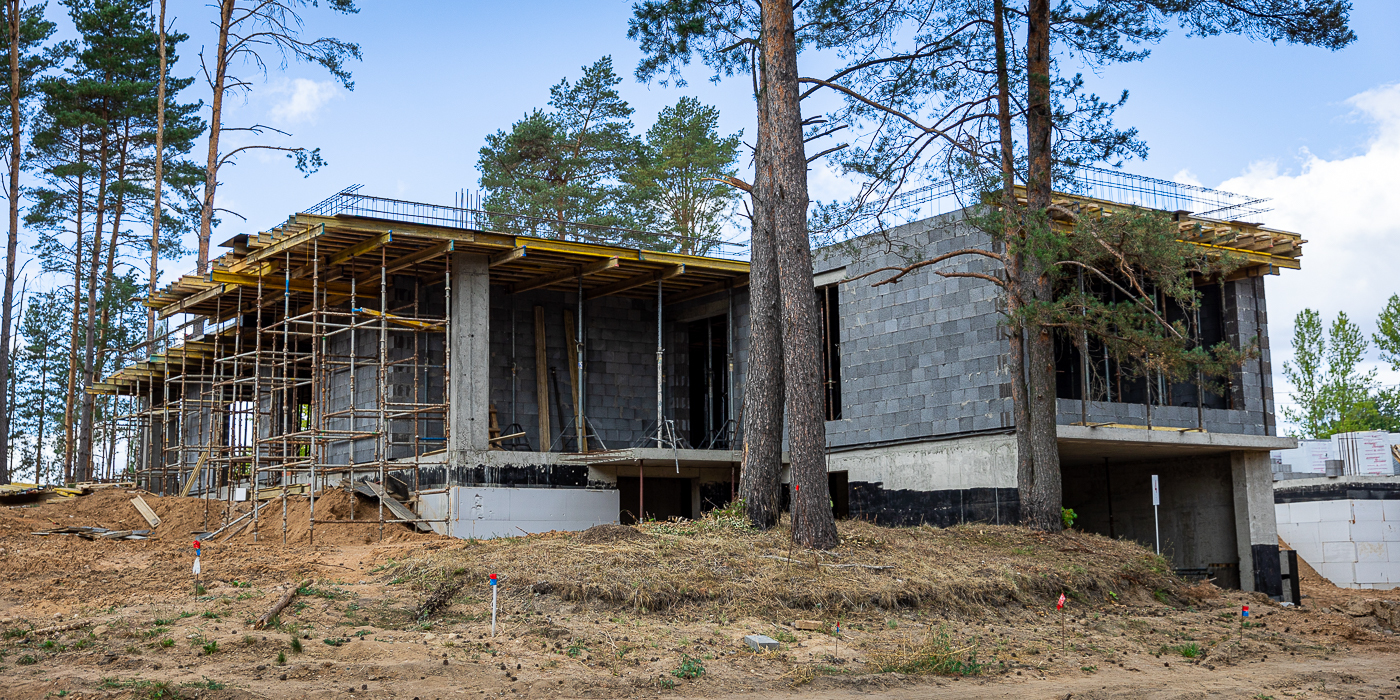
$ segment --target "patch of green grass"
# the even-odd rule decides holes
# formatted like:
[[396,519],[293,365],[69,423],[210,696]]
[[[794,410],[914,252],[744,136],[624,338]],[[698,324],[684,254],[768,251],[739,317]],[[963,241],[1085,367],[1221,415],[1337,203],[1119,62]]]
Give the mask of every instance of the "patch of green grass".
[[696,659],[687,655],[683,654],[681,663],[677,668],[672,670],[671,674],[679,678],[692,680],[701,677],[705,672],[705,667]]
[[32,629],[21,629],[16,627],[5,630],[4,635],[5,639],[21,638],[27,636]]
[[226,688],[225,684],[216,681],[203,675],[200,681],[186,682],[181,684],[181,687],[209,690],[221,690]]
[[211,640],[203,644],[202,648],[205,655],[212,655],[218,652],[218,644],[216,640]]
[[1192,659],[1197,658],[1203,655],[1204,651],[1200,645],[1194,642],[1165,648],[1166,651],[1176,653],[1185,658]]
[[166,618],[156,618],[153,623],[157,626],[168,626],[174,623],[174,619]]
[[337,647],[341,646],[346,640],[342,638],[323,638],[323,643],[330,646]]
[[1164,604],[1170,603],[1166,591],[1162,589],[1156,589],[1153,593],[1154,598],[1160,602]]
[[205,619],[218,620],[220,619],[220,615],[211,611],[205,611],[199,616]]
[[1098,669],[1097,665],[1086,665],[1081,667],[1081,671],[1088,673],[1096,673]]
[[175,640],[171,638],[165,638],[160,641],[159,644],[162,648],[169,648],[174,646]]
[[179,613],[178,618],[183,619],[195,616],[197,614],[189,611],[183,611]]
[[774,637],[777,641],[787,643],[793,643],[797,641],[797,637],[792,633],[786,630],[780,629],[775,629]]
[[298,654],[302,652],[302,647],[301,640],[295,636],[291,638],[290,646],[292,653]]
[[590,651],[588,647],[584,646],[582,642],[573,642],[566,650],[567,655],[573,658],[579,658],[585,651]]
[[27,654],[18,658],[15,662],[19,665],[32,665],[37,663],[39,661],[32,655]]
[[160,626],[162,627],[156,627],[150,630],[143,632],[142,635],[144,638],[149,639],[162,635],[169,631],[168,627]]
[[196,583],[194,587],[195,594],[198,596],[202,596],[206,594],[207,590],[205,586],[201,583]]
[[675,681],[671,679],[667,678],[661,678],[658,683],[659,687],[664,690],[671,690],[675,688]]
[[284,651],[279,651],[276,660],[277,665],[282,665],[286,663],[286,655]]

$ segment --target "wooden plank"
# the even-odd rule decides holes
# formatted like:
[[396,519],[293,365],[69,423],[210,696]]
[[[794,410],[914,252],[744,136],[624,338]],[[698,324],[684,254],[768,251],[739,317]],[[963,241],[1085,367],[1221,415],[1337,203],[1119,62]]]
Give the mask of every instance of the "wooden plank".
[[510,289],[510,294],[519,293],[545,287],[582,276],[588,276],[619,267],[619,257],[611,257],[604,260],[579,266],[572,266],[564,270],[528,281],[515,284]]
[[643,273],[621,281],[601,286],[585,292],[585,299],[590,300],[624,292],[642,286],[679,276],[685,272],[685,265],[676,265],[659,270]]
[[323,282],[317,286],[312,280],[302,279],[294,279],[288,280],[281,276],[271,275],[262,277],[237,273],[214,271],[208,273],[212,281],[241,286],[257,288],[260,283],[264,291],[272,291],[282,289],[288,289],[301,292],[324,291],[332,293],[350,294],[351,289],[350,285],[346,283]]
[[688,290],[674,293],[665,297],[664,304],[669,305],[684,302],[718,293],[730,288],[740,288],[749,285],[749,277],[746,273],[731,280],[722,280],[718,282]]
[[160,525],[161,520],[139,494],[131,501],[133,505],[153,529]]
[[587,453],[586,433],[584,427],[582,405],[579,399],[579,389],[580,373],[577,338],[575,334],[574,316],[572,311],[564,310],[565,345],[567,349],[566,356],[568,360],[571,383],[572,402],[574,406],[574,423],[578,445],[578,452]]
[[194,470],[192,470],[189,478],[179,494],[182,497],[188,497],[190,491],[198,476],[202,471],[206,460],[209,455],[209,450],[207,449],[201,453]]
[[326,261],[326,267],[330,268],[343,263],[352,258],[357,257],[392,242],[393,238],[393,231],[388,231],[361,242],[333,255],[329,256]]
[[518,260],[526,257],[528,249],[524,246],[520,246],[511,250],[495,254],[491,256],[488,267],[492,268]]
[[535,323],[534,340],[536,359],[536,396],[539,418],[538,450],[542,452],[548,451],[552,441],[550,419],[547,374],[546,334],[544,320],[544,310],[542,306],[534,306]]
[[[362,494],[379,499],[394,515],[398,520],[418,520],[419,516],[386,492],[380,484],[369,482],[360,482],[355,484],[355,490]],[[408,523],[419,530],[425,531],[432,530],[426,523]]]
[[158,319],[165,319],[196,305],[215,298],[227,290],[227,285],[219,284],[185,298],[175,303],[160,309],[158,313]]

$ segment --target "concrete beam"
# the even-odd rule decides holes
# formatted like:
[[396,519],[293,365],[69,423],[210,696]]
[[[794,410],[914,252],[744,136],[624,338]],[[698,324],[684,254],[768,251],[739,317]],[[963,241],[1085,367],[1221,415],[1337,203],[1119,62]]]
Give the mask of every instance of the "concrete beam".
[[1068,465],[1099,463],[1105,459],[1116,460],[1130,459],[1136,461],[1216,454],[1225,454],[1242,451],[1266,453],[1273,450],[1291,449],[1297,446],[1296,438],[1253,435],[1184,431],[1173,429],[1140,429],[1116,427],[1097,427],[1077,425],[1058,425],[1057,434],[1062,463]]

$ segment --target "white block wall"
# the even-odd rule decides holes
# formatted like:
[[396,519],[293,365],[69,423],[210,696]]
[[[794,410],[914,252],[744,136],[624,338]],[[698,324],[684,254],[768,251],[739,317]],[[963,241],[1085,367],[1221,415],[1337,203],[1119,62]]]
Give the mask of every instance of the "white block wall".
[[1279,536],[1299,553],[1301,558],[1337,586],[1353,588],[1400,588],[1400,500],[1333,500],[1275,505]]
[[619,515],[619,493],[615,490],[496,487],[466,487],[452,486],[448,490],[420,495],[420,513],[424,518],[447,519],[448,523],[432,523],[433,531],[464,539],[484,539],[558,530],[579,531],[601,524],[617,523]]

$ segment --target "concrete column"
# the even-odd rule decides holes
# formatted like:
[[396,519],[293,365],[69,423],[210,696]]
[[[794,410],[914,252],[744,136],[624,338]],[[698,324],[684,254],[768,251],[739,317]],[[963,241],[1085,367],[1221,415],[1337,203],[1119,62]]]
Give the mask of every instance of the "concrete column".
[[1234,507],[1240,569],[1241,589],[1248,591],[1259,591],[1271,596],[1282,595],[1272,477],[1268,452],[1232,452],[1231,457]]
[[449,455],[456,464],[463,464],[469,453],[486,451],[489,447],[489,272],[488,257],[454,252],[451,257],[452,273],[451,277],[450,378],[450,424]]

